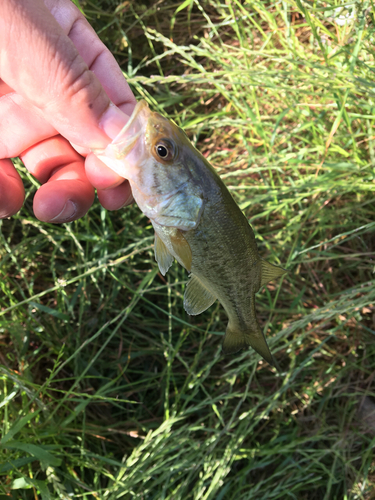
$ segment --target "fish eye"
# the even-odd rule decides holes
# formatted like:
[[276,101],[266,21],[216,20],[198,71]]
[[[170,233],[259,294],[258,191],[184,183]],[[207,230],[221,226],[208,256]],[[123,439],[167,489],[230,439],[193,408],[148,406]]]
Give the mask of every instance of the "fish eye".
[[156,144],[155,148],[157,155],[160,159],[168,161],[173,159],[175,155],[175,150],[174,146],[170,143],[166,141],[164,141]]
[[162,158],[166,158],[168,155],[168,150],[163,144],[157,146],[157,151],[158,155]]

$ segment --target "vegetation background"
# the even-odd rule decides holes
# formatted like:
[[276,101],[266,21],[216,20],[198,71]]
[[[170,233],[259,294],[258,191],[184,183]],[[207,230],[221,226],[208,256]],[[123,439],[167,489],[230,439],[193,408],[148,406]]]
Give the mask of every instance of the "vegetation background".
[[372,1],[280,1],[234,0],[138,1],[93,0],[80,2],[82,11],[116,57],[136,95],[175,120],[216,168],[253,226],[262,257],[291,270],[281,283],[273,283],[257,295],[257,315],[282,370],[279,374],[251,350],[223,358],[220,345],[227,319],[218,302],[198,318],[187,317],[181,302],[188,274],[176,264],[163,279],[153,258],[153,233],[150,223],[135,206],[110,214],[96,203],[85,218],[70,224],[50,225],[35,220],[31,206],[37,183],[21,166],[27,190],[25,206],[17,216],[0,222],[0,412],[1,416],[0,499],[216,499],[375,499],[375,384],[375,280],[375,82],[375,9]]

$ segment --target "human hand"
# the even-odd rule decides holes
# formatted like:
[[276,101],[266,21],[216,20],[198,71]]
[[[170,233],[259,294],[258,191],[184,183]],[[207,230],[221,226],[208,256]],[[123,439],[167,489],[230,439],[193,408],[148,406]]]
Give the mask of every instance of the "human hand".
[[55,223],[72,221],[84,215],[93,202],[95,185],[101,204],[108,209],[117,209],[132,201],[129,184],[102,163],[90,152],[91,148],[104,148],[117,134],[125,124],[135,105],[136,101],[114,58],[76,7],[68,0],[0,0],[0,219],[12,215],[21,208],[24,197],[24,189],[20,178],[10,159],[19,156],[27,168],[42,184],[35,196],[33,206],[36,217],[41,220]]

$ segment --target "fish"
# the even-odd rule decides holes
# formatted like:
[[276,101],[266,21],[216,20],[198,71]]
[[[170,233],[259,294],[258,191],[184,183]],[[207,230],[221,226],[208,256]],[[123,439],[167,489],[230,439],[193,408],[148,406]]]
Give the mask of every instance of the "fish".
[[135,201],[143,213],[151,222],[155,232],[154,254],[161,274],[165,276],[175,259],[188,271],[189,277],[185,290],[183,302],[186,312],[193,316],[202,313],[218,300],[228,316],[228,323],[222,345],[224,354],[232,354],[249,345],[271,365],[277,366],[255,315],[255,294],[267,283],[284,275],[287,271],[262,259],[259,254],[253,229],[216,171],[198,150],[193,146],[185,132],[172,121],[156,112],[151,111],[145,100],[139,100],[128,122],[115,139],[104,149],[93,151],[100,160],[119,175],[129,181]]

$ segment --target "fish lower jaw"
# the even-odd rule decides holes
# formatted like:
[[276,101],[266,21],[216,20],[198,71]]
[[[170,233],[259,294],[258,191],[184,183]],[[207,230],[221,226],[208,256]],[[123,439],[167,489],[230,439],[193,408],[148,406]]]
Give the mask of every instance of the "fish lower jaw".
[[132,184],[132,180],[135,176],[133,169],[121,159],[111,158],[104,154],[99,154],[95,153],[98,159],[104,163],[107,167],[113,171],[119,176],[130,181]]

